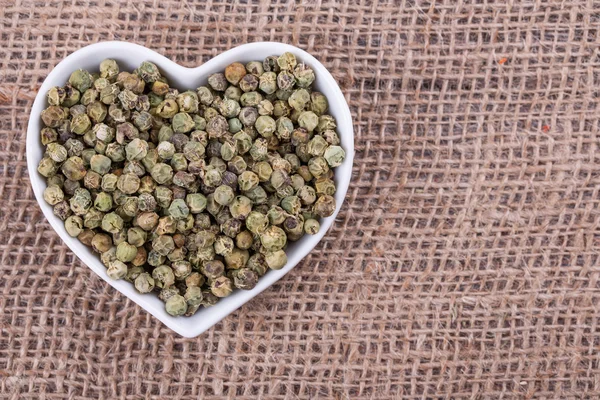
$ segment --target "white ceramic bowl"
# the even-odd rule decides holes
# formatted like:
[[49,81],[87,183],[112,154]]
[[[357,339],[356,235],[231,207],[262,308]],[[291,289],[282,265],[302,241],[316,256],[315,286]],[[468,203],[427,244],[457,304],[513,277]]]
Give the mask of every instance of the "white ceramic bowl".
[[[225,52],[196,68],[186,68],[145,47],[125,42],[103,42],[85,47],[71,54],[54,68],[43,83],[33,105],[27,131],[27,155],[28,169],[32,186],[41,209],[53,228],[76,255],[90,268],[112,286],[152,314],[170,328],[185,337],[194,337],[202,333],[281,278],[315,247],[332,224],[344,200],[351,177],[354,152],[353,129],[350,110],[338,85],[324,66],[312,56],[301,49],[283,43],[267,42],[245,44]],[[327,96],[331,113],[336,119],[342,147],[346,150],[346,158],[343,164],[335,169],[336,195],[337,209],[332,216],[321,221],[321,230],[314,236],[305,235],[300,241],[291,244],[287,249],[288,263],[282,270],[272,270],[260,278],[255,288],[249,291],[235,290],[233,294],[209,308],[201,308],[193,317],[172,317],[165,312],[164,305],[155,294],[139,294],[130,283],[123,280],[116,281],[109,278],[98,256],[76,239],[68,235],[61,220],[54,216],[52,208],[43,199],[43,192],[46,186],[44,179],[36,170],[44,151],[38,135],[43,125],[39,114],[47,105],[46,94],[51,87],[65,85],[72,71],[81,68],[96,72],[100,62],[107,58],[116,59],[122,69],[132,70],[145,60],[155,63],[173,86],[182,89],[194,89],[206,83],[208,75],[224,70],[226,66],[235,61],[246,62],[254,60],[261,60],[270,55],[276,55],[291,51],[301,61],[312,67],[316,75],[315,88]]]

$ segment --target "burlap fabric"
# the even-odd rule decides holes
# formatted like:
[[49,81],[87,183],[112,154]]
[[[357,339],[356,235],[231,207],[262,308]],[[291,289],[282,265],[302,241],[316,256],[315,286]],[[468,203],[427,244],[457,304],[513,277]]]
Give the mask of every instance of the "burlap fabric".
[[[600,395],[599,268],[598,247],[600,172],[598,161],[600,46],[600,3],[592,1],[540,1],[434,2],[409,1],[313,2],[303,5],[290,1],[257,3],[210,1],[205,4],[174,0],[134,1],[83,0],[40,2],[0,0],[0,273],[0,398],[5,399],[188,399],[197,398],[264,399],[595,398]],[[269,40],[292,43],[317,56],[330,70],[346,95],[354,117],[356,156],[352,183],[338,220],[315,251],[281,281],[197,339],[182,339],[99,279],[64,246],[42,216],[29,187],[25,156],[25,132],[31,104],[43,79],[63,57],[88,44],[113,38],[143,44],[186,66],[196,66],[223,51],[246,42]]]

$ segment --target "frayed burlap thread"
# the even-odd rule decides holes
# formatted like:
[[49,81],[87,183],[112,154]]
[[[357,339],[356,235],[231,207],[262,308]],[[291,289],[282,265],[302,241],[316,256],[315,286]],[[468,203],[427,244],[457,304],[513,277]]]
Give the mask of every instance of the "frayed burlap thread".
[[[596,398],[600,397],[599,320],[599,198],[600,187],[599,146],[600,3],[596,1],[386,1],[236,2],[70,0],[45,2],[0,0],[0,399],[400,399],[455,399]],[[196,66],[241,43],[270,40],[291,43],[311,53],[327,66],[344,91],[354,118],[356,153],[352,182],[341,214],[320,245],[286,277],[197,339],[182,339],[99,279],[70,252],[46,222],[33,197],[26,170],[25,133],[32,102],[43,79],[62,58],[85,45],[105,40],[125,40],[144,45],[183,65]]]

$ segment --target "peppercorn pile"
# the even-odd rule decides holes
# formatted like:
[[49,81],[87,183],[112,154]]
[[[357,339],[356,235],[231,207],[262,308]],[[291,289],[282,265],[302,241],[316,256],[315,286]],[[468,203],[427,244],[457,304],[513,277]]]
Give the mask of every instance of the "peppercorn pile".
[[103,60],[96,75],[84,70],[74,71],[65,87],[53,87],[48,94],[48,106],[40,115],[45,126],[41,132],[41,140],[46,150],[37,170],[47,181],[43,199],[54,208],[54,214],[64,221],[66,232],[97,252],[111,279],[127,279],[142,293],[157,292],[171,316],[192,315],[202,306],[208,307],[232,293],[234,288],[250,290],[269,269],[281,269],[287,262],[285,250],[288,242],[319,231],[319,218],[331,216],[335,209],[333,168],[341,164],[345,157],[325,95],[311,89],[315,76],[314,71],[290,53],[266,58],[263,62],[235,63],[208,78],[208,85],[182,93],[171,87],[154,63],[144,62],[132,73],[121,71],[114,59]]

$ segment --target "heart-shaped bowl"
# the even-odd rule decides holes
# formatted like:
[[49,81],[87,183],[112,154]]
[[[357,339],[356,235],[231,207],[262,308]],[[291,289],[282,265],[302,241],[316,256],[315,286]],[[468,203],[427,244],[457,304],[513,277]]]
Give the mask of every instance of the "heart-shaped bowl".
[[[170,328],[185,337],[196,337],[267,288],[286,274],[315,247],[335,220],[345,197],[351,177],[354,152],[354,139],[351,115],[347,102],[333,77],[319,61],[306,52],[292,45],[274,42],[261,42],[242,45],[225,52],[196,68],[186,68],[143,46],[125,42],[112,41],[93,44],[76,51],[59,63],[46,78],[34,100],[28,125],[26,146],[29,177],[37,200],[44,214],[52,227],[75,254],[92,270],[111,285],[157,318]],[[36,171],[44,152],[39,136],[42,128],[40,113],[47,105],[46,94],[51,87],[64,85],[73,71],[80,68],[96,71],[100,62],[108,58],[115,59],[122,69],[133,70],[143,61],[150,61],[156,64],[168,79],[171,85],[179,89],[194,89],[207,83],[209,74],[223,71],[227,65],[237,61],[245,63],[254,60],[261,60],[271,55],[277,55],[290,51],[315,71],[316,78],[314,87],[329,99],[329,113],[335,117],[342,146],[347,154],[344,163],[335,169],[335,181],[337,188],[335,196],[337,207],[333,215],[321,221],[321,229],[315,236],[305,235],[301,240],[290,244],[286,250],[289,262],[280,270],[271,270],[260,278],[255,288],[248,291],[236,290],[228,297],[221,299],[216,305],[209,308],[201,308],[192,317],[173,317],[166,313],[163,302],[154,294],[139,294],[129,282],[109,278],[99,256],[75,238],[68,235],[61,220],[53,214],[53,208],[43,200],[43,192],[46,187],[45,179]]]

